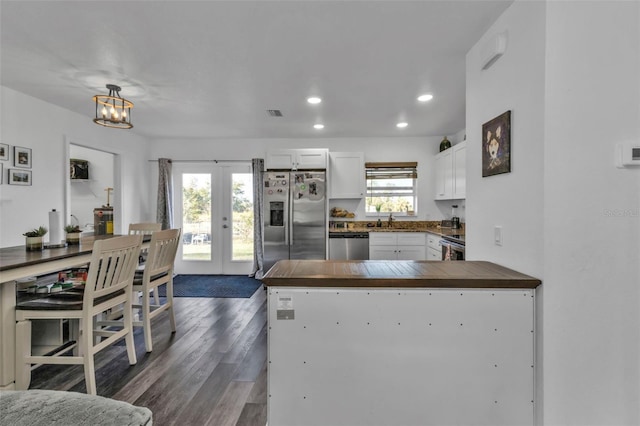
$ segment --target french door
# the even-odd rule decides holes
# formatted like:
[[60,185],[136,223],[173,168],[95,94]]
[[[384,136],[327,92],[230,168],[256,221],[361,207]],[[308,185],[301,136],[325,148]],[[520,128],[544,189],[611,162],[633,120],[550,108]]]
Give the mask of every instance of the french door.
[[175,162],[173,167],[174,183],[174,218],[176,225],[181,227],[183,232],[182,243],[179,247],[175,264],[176,272],[182,274],[222,274],[241,275],[250,273],[253,265],[253,191],[251,166],[250,162],[245,163],[222,164],[186,162],[182,163]]

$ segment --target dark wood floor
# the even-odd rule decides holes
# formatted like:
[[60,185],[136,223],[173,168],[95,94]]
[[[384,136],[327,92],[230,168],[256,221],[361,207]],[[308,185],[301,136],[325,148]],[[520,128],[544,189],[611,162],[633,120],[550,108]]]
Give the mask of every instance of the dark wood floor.
[[[171,336],[166,313],[161,315],[153,321],[153,352],[146,354],[141,329],[136,329],[137,365],[129,366],[124,343],[120,343],[104,350],[96,356],[97,394],[152,409],[154,425],[265,425],[267,392],[266,369],[267,345],[266,322],[266,293],[261,286],[250,299],[175,298],[177,332]],[[49,366],[40,367],[32,372],[31,389],[49,389],[86,392],[82,366]]]

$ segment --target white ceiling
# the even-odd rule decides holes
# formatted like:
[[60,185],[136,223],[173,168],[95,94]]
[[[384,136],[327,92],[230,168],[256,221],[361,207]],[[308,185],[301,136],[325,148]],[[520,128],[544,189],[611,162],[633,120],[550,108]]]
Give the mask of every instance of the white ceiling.
[[[513,0],[504,1],[176,1],[1,1],[1,84],[84,115],[91,121],[95,112],[92,95],[107,93],[106,83],[121,85],[121,95],[136,104],[132,112],[133,131],[148,138],[224,138],[441,136],[462,130],[465,124],[465,54]],[[435,99],[422,105],[415,98],[421,93],[432,93]],[[324,101],[315,107],[306,103],[307,96],[319,95]],[[266,109],[281,109],[283,118],[268,117]],[[326,125],[321,132],[312,128],[316,121]],[[395,128],[398,121],[408,121],[406,129]]]

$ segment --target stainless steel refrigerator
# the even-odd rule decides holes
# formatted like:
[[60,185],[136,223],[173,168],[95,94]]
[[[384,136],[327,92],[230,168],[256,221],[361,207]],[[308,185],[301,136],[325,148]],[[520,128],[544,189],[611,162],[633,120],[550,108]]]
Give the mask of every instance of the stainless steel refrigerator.
[[273,172],[269,171],[264,173],[264,267],[266,272],[276,261],[286,259],[326,259],[326,186],[325,171],[293,171]]

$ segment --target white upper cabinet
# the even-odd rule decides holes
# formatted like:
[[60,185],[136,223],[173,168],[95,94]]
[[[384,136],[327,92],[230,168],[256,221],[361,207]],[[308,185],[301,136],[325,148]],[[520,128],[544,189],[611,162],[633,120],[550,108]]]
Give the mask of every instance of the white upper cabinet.
[[278,150],[276,151],[271,151],[267,152],[265,163],[265,167],[267,170],[280,169],[292,169],[295,164],[296,160],[296,150]]
[[462,199],[466,198],[466,140],[436,155],[436,184],[435,199],[439,200]]
[[462,199],[466,198],[466,141],[465,141],[452,147],[453,180],[452,199]]
[[436,187],[435,200],[444,200],[451,199],[452,195],[452,182],[453,178],[452,159],[452,149],[448,149],[436,155],[435,167],[436,169]]
[[267,152],[265,167],[268,170],[276,170],[280,169],[295,170],[303,169],[312,170],[322,170],[327,168],[327,149],[283,149],[281,150],[275,150]]
[[363,198],[366,190],[366,185],[364,163],[364,153],[360,152],[329,152],[330,172],[330,190],[329,197],[336,199],[354,199]]

